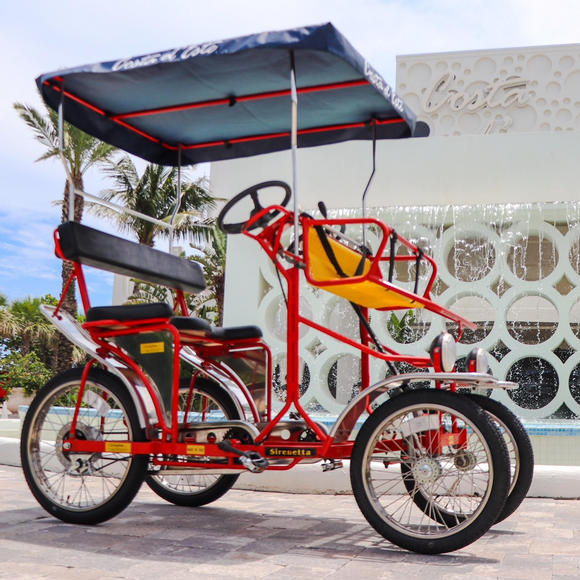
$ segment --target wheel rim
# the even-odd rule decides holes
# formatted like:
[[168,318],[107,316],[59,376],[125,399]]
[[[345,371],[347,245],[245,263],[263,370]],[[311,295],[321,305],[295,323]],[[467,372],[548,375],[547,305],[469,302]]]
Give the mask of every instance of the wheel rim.
[[[363,460],[364,480],[368,498],[374,506],[375,512],[391,527],[408,536],[419,538],[442,538],[456,533],[470,524],[484,508],[491,492],[493,479],[493,467],[490,448],[476,425],[462,414],[443,405],[431,404],[419,404],[408,406],[390,415],[376,428],[366,447]],[[433,454],[424,445],[422,438],[429,430],[415,427],[425,420],[431,421],[439,415],[441,424],[448,429],[455,419],[460,425],[468,428],[467,446],[460,450],[448,446],[441,448],[441,453]],[[401,478],[411,478],[413,491],[407,491]],[[423,502],[415,502],[414,494],[421,494]],[[401,464],[405,464],[411,469],[401,470]],[[421,479],[418,484],[414,477]]]
[[[62,445],[69,433],[79,389],[79,381],[71,381],[54,390],[36,409],[31,422],[27,444],[27,458],[32,476],[45,497],[58,506],[69,510],[82,512],[92,510],[108,502],[122,487],[133,461],[131,455],[115,453],[91,453],[73,454],[65,452]],[[101,440],[106,441],[133,440],[130,423],[118,398],[106,387],[87,381],[77,424],[76,436],[81,439]]]
[[490,412],[490,416],[499,429],[508,451],[510,466],[510,485],[508,493],[512,493],[517,483],[520,470],[520,457],[518,445],[510,429],[506,426],[504,422],[495,415]]

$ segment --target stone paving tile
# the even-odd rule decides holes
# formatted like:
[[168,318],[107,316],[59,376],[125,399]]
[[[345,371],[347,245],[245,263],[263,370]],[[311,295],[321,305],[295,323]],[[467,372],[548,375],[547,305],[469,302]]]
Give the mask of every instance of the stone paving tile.
[[340,580],[397,578],[431,580],[517,579],[522,578],[561,580],[580,577],[580,501],[545,499],[527,499],[513,516],[493,528],[478,541],[457,552],[435,556],[419,555],[400,549],[384,540],[366,523],[351,496],[311,496],[234,490],[210,506],[202,508],[183,508],[167,504],[146,487],[122,514],[100,526],[71,526],[52,518],[41,509],[29,492],[19,469],[0,465],[0,579],[110,579],[191,578],[216,580],[238,578],[308,578]]

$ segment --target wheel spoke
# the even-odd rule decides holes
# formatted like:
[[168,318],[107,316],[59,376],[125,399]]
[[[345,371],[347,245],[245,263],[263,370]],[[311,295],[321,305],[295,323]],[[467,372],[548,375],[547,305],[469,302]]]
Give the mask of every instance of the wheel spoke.
[[[160,471],[147,479],[148,485],[162,498],[178,505],[197,506],[206,504],[216,500],[229,490],[238,478],[237,474],[228,475],[208,474],[198,471],[187,474],[172,474],[171,469],[162,467]],[[211,421],[212,417],[220,419],[240,419],[235,403],[227,393],[216,384],[208,381],[198,379],[193,386],[193,397],[187,397],[191,388],[188,382],[182,387],[180,397],[180,411],[183,415],[183,422],[186,422],[186,413],[200,413],[194,418],[199,421]],[[175,461],[188,461],[185,457],[171,457]],[[196,422],[189,417],[188,425],[192,425]],[[189,410],[186,402],[190,399]],[[200,456],[197,460],[203,460]]]

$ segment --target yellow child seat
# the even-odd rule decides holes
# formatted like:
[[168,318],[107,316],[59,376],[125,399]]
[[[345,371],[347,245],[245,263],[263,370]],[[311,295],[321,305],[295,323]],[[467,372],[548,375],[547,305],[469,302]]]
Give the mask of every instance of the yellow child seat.
[[323,226],[313,225],[307,228],[306,276],[310,284],[338,295],[360,306],[377,309],[421,308],[425,306],[418,299],[419,297],[383,280],[376,257],[368,257],[327,235]]
[[[420,250],[397,236],[394,232],[376,220],[368,219],[364,221],[350,220],[314,220],[308,217],[303,217],[305,273],[307,279],[310,284],[342,297],[354,304],[367,308],[382,310],[425,308],[458,323],[462,327],[476,329],[477,325],[431,300],[428,294],[436,274],[436,266],[432,259],[425,257],[432,265],[433,271],[423,295],[417,294],[417,281],[413,292],[397,286],[384,278],[380,266],[381,261],[389,262],[389,280],[392,279],[393,266],[396,261],[409,259],[409,256],[395,256],[395,244],[398,239],[412,250],[416,260],[416,277],[418,277],[419,265],[424,256]],[[383,230],[383,235],[391,240],[390,255],[382,256],[387,241],[384,238],[376,256],[354,249],[340,239],[340,235],[326,228],[344,223],[354,224],[375,223]]]

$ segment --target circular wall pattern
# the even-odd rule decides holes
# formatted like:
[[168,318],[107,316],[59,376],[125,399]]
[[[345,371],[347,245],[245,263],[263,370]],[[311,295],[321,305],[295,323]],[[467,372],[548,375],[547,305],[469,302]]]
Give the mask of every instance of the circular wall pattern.
[[496,257],[495,247],[486,238],[473,235],[465,238],[455,239],[447,255],[447,268],[450,274],[459,281],[464,282],[476,282],[484,278],[492,271]]
[[543,296],[530,294],[517,297],[507,309],[506,314],[506,329],[512,338],[522,344],[540,344],[550,339],[556,333],[558,325],[558,309],[549,299]]
[[[520,416],[533,420],[547,418],[565,407],[580,417],[580,203],[532,205],[396,208],[375,209],[373,214],[415,243],[419,242],[437,262],[439,276],[433,291],[434,301],[479,324],[476,331],[465,330],[457,347],[458,360],[464,358],[475,345],[489,350],[493,374],[503,380],[516,380],[522,384],[515,392],[494,391],[493,396],[506,404]],[[301,329],[301,403],[337,415],[360,387],[358,350],[306,326]],[[425,356],[434,337],[444,330],[454,333],[459,329],[440,316],[419,309],[410,311],[371,311],[371,322],[380,341],[398,352],[414,356]],[[280,408],[285,397],[285,345],[286,308],[276,279],[267,263],[260,261],[260,269],[267,288],[260,300],[260,325],[274,355],[276,399]],[[303,314],[315,322],[355,340],[359,340],[359,323],[348,302],[330,293],[311,287],[303,281],[301,286]],[[397,269],[396,282],[408,290],[413,285],[414,264]],[[371,382],[379,381],[389,372],[384,362],[372,360]],[[420,287],[424,287],[428,273],[421,271]]]
[[[469,320],[477,323],[478,328],[475,330],[464,328],[459,341],[462,344],[480,344],[488,338],[493,331],[496,324],[496,309],[492,303],[496,301],[482,295],[474,294],[461,295],[455,293],[451,302],[446,304],[447,308]],[[446,330],[457,337],[458,333],[457,324],[452,322],[446,322]]]
[[[522,281],[526,281],[535,282],[549,276],[557,266],[558,262],[558,253],[554,243],[550,240],[533,232],[529,234],[518,232],[510,241],[507,259],[508,266],[513,274]],[[545,255],[550,255],[550,260],[544,260],[541,258]]]
[[514,390],[508,391],[508,395],[519,408],[530,410],[543,409],[553,402],[557,395],[559,387],[559,381],[557,371],[549,362],[539,357],[525,357],[515,362],[509,369],[506,375],[506,380],[518,383],[519,387]]

